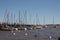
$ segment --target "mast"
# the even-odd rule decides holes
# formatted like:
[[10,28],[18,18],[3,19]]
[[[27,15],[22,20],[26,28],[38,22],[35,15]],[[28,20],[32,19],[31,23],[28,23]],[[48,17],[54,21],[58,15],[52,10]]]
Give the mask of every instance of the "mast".
[[7,14],[7,24],[9,24],[9,11]]
[[20,9],[19,11],[19,25],[20,23]]
[[54,23],[54,15],[53,17],[53,25]]
[[30,25],[31,23],[31,13],[30,15]]
[[15,13],[14,15],[14,25],[15,23]]
[[25,10],[24,17],[25,21],[24,21],[26,25],[27,23],[27,11]]
[[5,10],[4,18],[3,19],[4,23],[8,22],[6,20],[6,18],[7,10]]
[[38,16],[37,18],[38,14],[36,12],[36,25],[38,25]]
[[11,25],[13,23],[12,20],[13,19],[12,16],[13,16],[11,12],[11,16],[10,21],[11,19]]
[[45,17],[44,15],[43,21],[43,25],[45,25]]

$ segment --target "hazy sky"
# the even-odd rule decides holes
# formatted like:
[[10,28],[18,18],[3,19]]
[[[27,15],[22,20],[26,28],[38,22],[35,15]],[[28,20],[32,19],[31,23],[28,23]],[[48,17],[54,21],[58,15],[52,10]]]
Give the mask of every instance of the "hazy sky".
[[[43,20],[45,16],[45,24],[49,24],[53,23],[53,15],[54,17],[54,23],[57,24],[59,23],[60,25],[60,0],[0,0],[0,20],[1,22],[5,20],[4,17],[4,16],[6,12],[6,8],[9,13],[9,14],[13,14],[12,15],[15,14],[16,19],[15,17],[16,20],[15,21],[19,22],[18,21],[19,9],[22,17],[24,12],[26,9],[27,13],[27,16],[26,14],[27,18],[27,23],[35,24],[37,20],[37,22],[37,23],[42,24],[44,24],[44,20]],[[10,21],[15,19],[13,17],[9,19],[11,20]],[[37,15],[37,19],[36,18],[36,13]],[[21,18],[21,19],[22,20],[24,17]],[[35,21],[35,19],[36,19],[36,20]],[[26,22],[26,21],[25,20],[25,22]],[[11,15],[10,15],[10,16],[11,16]]]

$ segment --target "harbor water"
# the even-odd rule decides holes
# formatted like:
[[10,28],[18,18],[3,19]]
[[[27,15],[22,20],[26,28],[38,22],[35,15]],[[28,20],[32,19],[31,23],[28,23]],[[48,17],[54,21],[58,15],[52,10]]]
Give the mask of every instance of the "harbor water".
[[35,30],[31,29],[33,30],[29,30],[23,31],[25,30],[13,31],[0,31],[0,40],[58,40],[58,39],[60,36],[60,30],[52,29],[51,30],[47,29],[33,29]]

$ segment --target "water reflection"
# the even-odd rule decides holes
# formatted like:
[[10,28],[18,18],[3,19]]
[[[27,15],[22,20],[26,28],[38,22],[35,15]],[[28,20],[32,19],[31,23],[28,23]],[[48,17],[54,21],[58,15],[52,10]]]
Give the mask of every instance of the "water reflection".
[[[52,31],[54,30],[42,30],[38,29],[40,30],[31,30],[21,31],[23,30],[17,31],[10,31],[12,32],[8,31],[4,31],[0,32],[0,39],[3,40],[13,40],[11,39],[15,40],[53,40],[51,39],[56,40],[58,40],[58,37],[60,37],[60,32],[58,30]],[[11,33],[12,33],[12,34],[11,35]],[[56,35],[57,35],[57,36],[56,37]],[[14,38],[15,38],[16,39],[14,39]]]

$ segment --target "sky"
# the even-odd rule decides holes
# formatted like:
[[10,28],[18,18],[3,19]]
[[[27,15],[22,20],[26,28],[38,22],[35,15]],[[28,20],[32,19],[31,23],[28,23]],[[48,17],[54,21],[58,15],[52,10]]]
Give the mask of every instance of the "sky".
[[[4,16],[8,13],[10,14],[9,17],[9,22],[14,22],[14,17],[13,17],[15,13],[15,22],[18,23],[19,23],[19,12],[20,10],[21,21],[22,19],[21,23],[34,24],[52,24],[53,22],[53,16],[54,18],[54,23],[56,24],[60,24],[60,0],[0,0],[0,22],[4,22],[5,19],[8,19]],[[25,10],[26,12],[27,15],[24,16]],[[13,16],[11,16],[12,13]],[[6,11],[7,9],[7,13]]]

